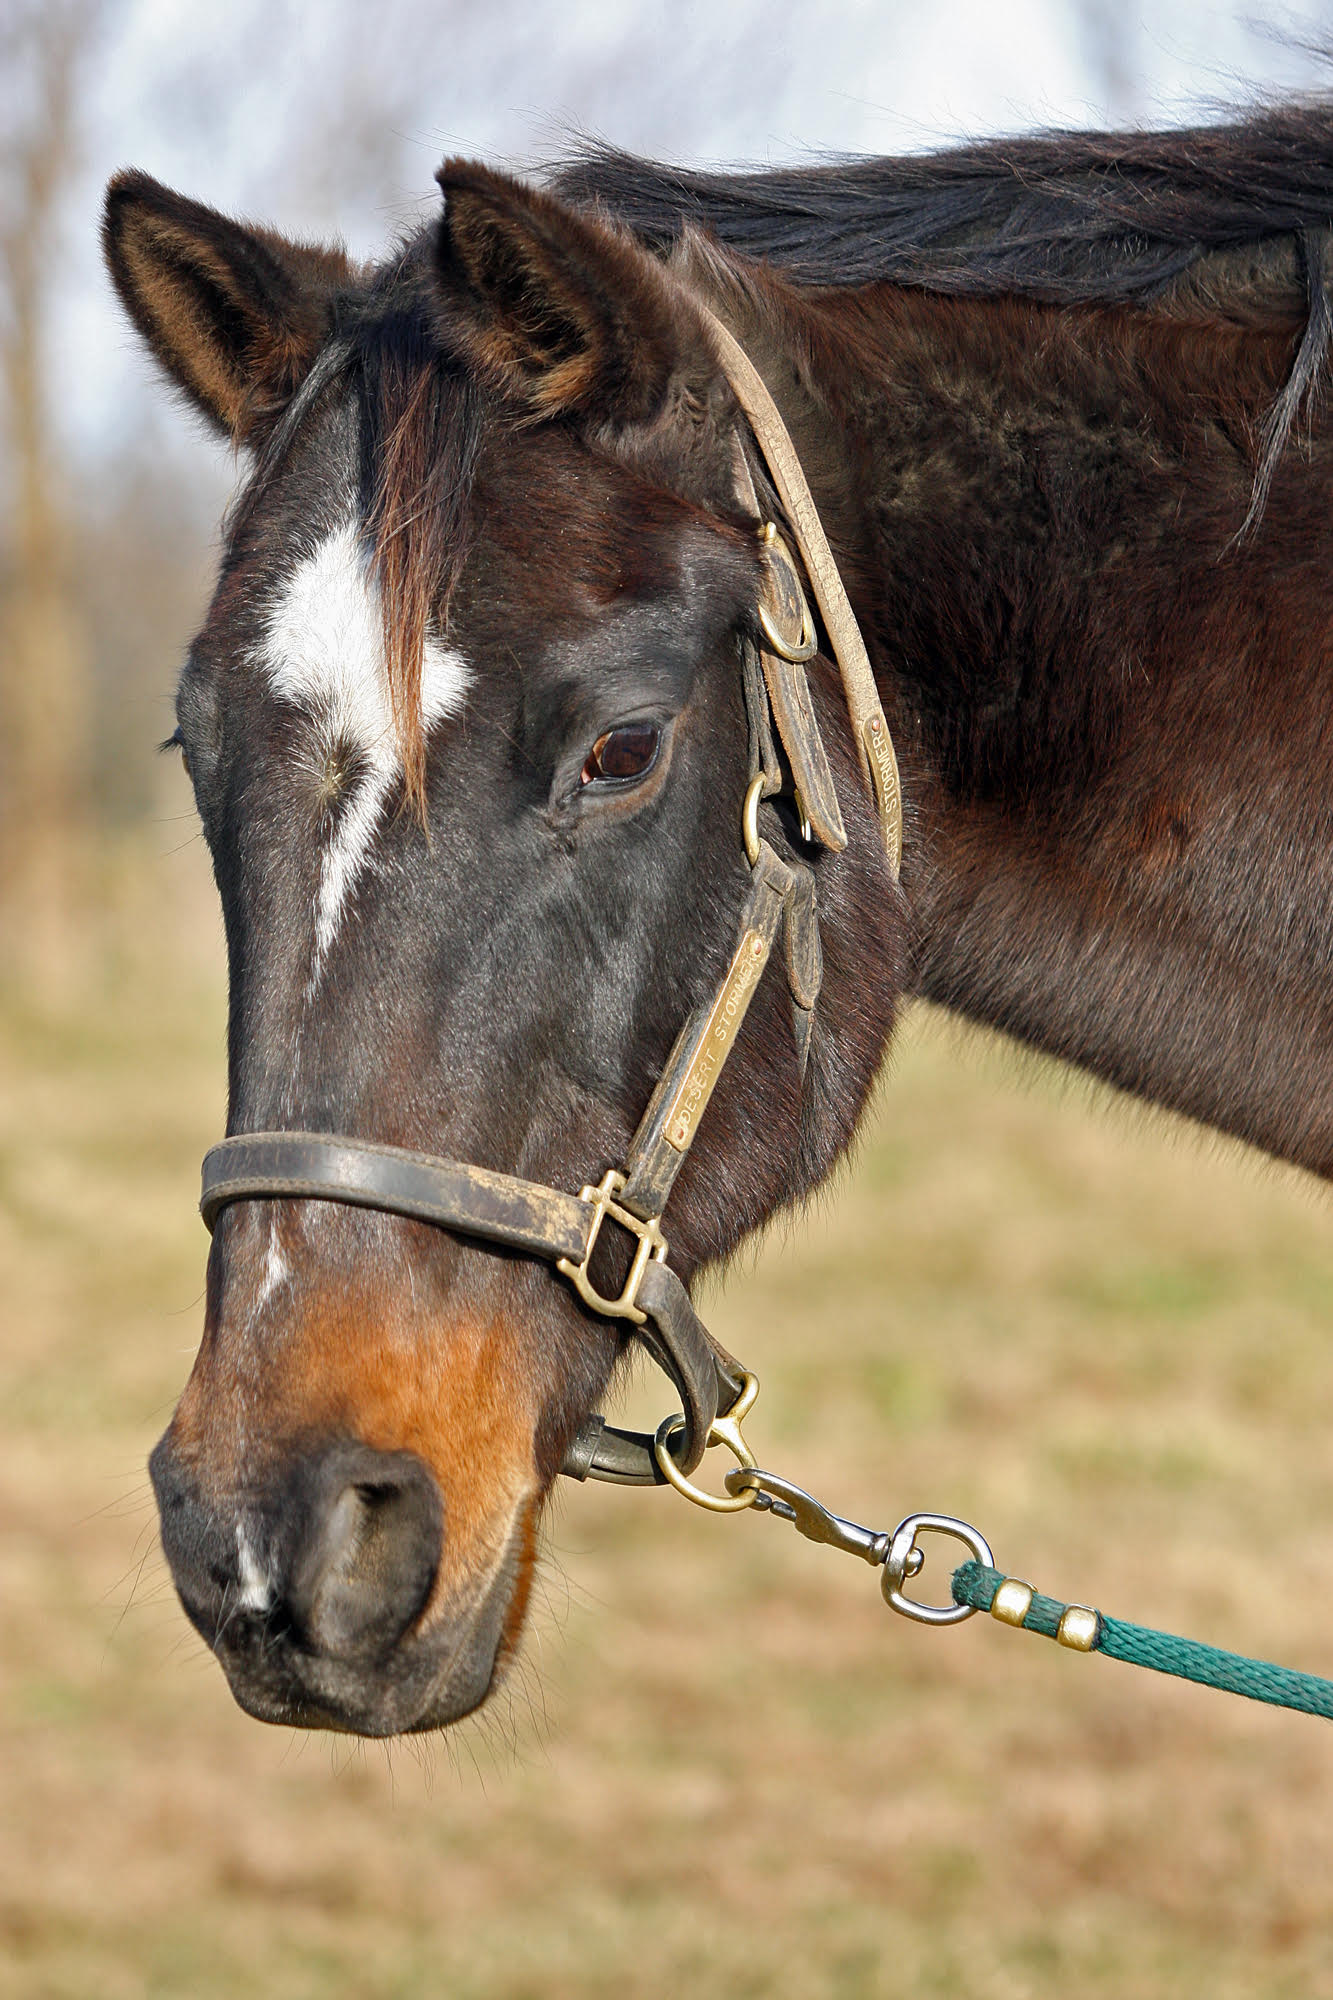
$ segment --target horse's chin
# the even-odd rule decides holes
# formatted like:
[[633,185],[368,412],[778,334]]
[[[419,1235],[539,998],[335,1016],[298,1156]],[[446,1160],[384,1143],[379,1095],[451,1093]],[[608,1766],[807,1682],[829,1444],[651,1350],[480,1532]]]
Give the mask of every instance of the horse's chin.
[[296,1671],[259,1680],[235,1671],[229,1659],[222,1660],[233,1696],[243,1711],[256,1720],[277,1725],[378,1739],[435,1730],[460,1721],[484,1704],[499,1678],[499,1651],[470,1663],[461,1672],[453,1662],[441,1673],[430,1660],[420,1664],[424,1671],[404,1673],[400,1667],[368,1686],[365,1677],[350,1676],[319,1662],[319,1672]]

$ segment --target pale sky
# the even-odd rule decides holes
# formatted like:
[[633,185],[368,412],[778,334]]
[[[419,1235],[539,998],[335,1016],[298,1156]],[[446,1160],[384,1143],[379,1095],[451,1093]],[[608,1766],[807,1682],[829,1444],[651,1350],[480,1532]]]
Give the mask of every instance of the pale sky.
[[1300,43],[1333,42],[1333,0],[1278,7],[1167,0],[1150,10],[1111,0],[840,0],[833,5],[806,0],[380,0],[379,6],[238,0],[220,9],[185,0],[114,0],[107,30],[87,59],[84,168],[69,217],[61,308],[53,334],[68,395],[67,434],[82,450],[114,451],[143,416],[151,372],[116,312],[96,254],[99,187],[117,165],[136,164],[197,198],[308,234],[341,234],[356,253],[371,253],[437,199],[431,174],[446,151],[520,163],[557,152],[562,132],[576,126],[634,150],[682,160],[781,161],[820,151],[903,152],[967,137],[1039,127],[1179,123],[1275,90],[1310,86],[1319,72]]

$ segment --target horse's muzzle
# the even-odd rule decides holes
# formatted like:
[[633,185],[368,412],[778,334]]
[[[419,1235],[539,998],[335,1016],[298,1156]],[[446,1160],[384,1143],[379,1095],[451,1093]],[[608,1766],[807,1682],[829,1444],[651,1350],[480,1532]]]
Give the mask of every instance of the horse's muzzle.
[[413,1452],[379,1452],[349,1438],[330,1441],[301,1453],[281,1480],[242,1495],[211,1499],[202,1492],[168,1430],[150,1459],[165,1552],[184,1608],[222,1664],[239,1705],[261,1720],[383,1736],[453,1721],[483,1700],[491,1687],[514,1586],[514,1562],[507,1558],[471,1603],[422,1627],[440,1564],[446,1527],[441,1492],[432,1472]]

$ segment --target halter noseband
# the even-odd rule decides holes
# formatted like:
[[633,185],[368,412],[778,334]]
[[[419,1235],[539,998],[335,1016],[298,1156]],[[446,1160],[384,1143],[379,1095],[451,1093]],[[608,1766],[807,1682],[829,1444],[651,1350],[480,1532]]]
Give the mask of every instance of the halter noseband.
[[[727,1435],[753,1394],[753,1379],[707,1334],[667,1256],[660,1217],[781,929],[799,1058],[804,1071],[822,968],[813,871],[798,859],[784,860],[758,832],[758,804],[783,789],[775,729],[793,776],[804,832],[835,852],[846,845],[845,830],[803,669],[817,647],[814,623],[794,556],[772,520],[761,527],[765,581],[758,612],[763,648],[742,636],[741,662],[749,731],[750,776],[741,828],[751,879],[735,950],[711,1001],[689,1018],[677,1038],[629,1147],[624,1166],[574,1195],[473,1165],[339,1135],[286,1131],[235,1135],[214,1146],[203,1159],[201,1213],[210,1231],[222,1207],[239,1200],[324,1199],[386,1211],[552,1262],[594,1313],[625,1319],[680,1392],[682,1410],[652,1438],[589,1416],[570,1444],[561,1470],[569,1476],[632,1484],[682,1483],[696,1468],[709,1441]],[[732,335],[702,307],[726,377],[753,431],[811,585],[839,667],[860,761],[874,797],[881,837],[896,878],[902,846],[901,796],[894,750],[864,645],[794,447],[766,386]],[[599,1294],[588,1273],[592,1254],[608,1217],[637,1240],[631,1268],[616,1299]]]

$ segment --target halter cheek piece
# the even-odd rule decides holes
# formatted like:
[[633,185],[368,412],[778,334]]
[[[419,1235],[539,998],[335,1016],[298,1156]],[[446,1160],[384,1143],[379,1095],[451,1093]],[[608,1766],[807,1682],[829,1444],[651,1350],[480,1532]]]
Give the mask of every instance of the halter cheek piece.
[[[398,1214],[553,1262],[594,1313],[626,1320],[679,1390],[682,1411],[651,1438],[589,1417],[571,1442],[562,1469],[569,1476],[640,1485],[687,1481],[711,1441],[724,1441],[742,1457],[738,1421],[754,1392],[752,1378],[709,1337],[670,1265],[659,1220],[781,929],[799,1061],[804,1072],[822,973],[814,874],[802,861],[782,858],[759,833],[758,806],[784,788],[779,741],[791,772],[804,835],[833,852],[846,847],[845,829],[804,673],[818,646],[815,626],[794,554],[779,527],[766,520],[762,528],[764,582],[757,612],[763,647],[741,637],[741,664],[749,730],[749,771],[741,831],[752,877],[733,956],[711,1001],[691,1016],[678,1036],[629,1148],[624,1167],[574,1195],[477,1166],[338,1135],[288,1131],[236,1135],[213,1147],[203,1159],[201,1213],[211,1231],[222,1208],[235,1201],[292,1198],[329,1200]],[[862,767],[874,797],[883,846],[896,879],[902,853],[901,798],[893,747],[863,642],[790,438],[763,381],[729,332],[707,314],[721,364],[753,431],[814,593],[838,665]],[[637,1239],[633,1261],[619,1296],[607,1298],[594,1288],[588,1266],[607,1218]]]

